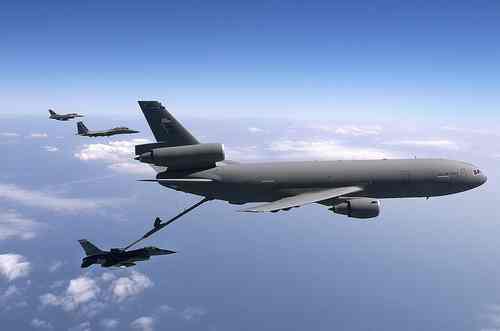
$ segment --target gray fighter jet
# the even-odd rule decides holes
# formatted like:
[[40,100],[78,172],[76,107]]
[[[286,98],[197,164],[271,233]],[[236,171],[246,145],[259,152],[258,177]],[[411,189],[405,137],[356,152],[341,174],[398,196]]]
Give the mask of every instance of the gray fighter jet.
[[370,218],[378,216],[380,211],[379,199],[390,198],[431,197],[463,192],[477,187],[486,182],[487,178],[479,168],[467,162],[442,159],[396,159],[319,161],[248,163],[244,164],[226,160],[222,144],[201,143],[192,135],[157,101],[139,101],[139,105],[158,143],[135,145],[136,160],[153,165],[157,172],[156,178],[143,180],[158,183],[169,188],[205,197],[199,204],[214,199],[224,200],[232,204],[243,204],[253,202],[266,202],[260,205],[242,209],[247,212],[276,212],[315,203],[326,206],[333,212],[355,218]]
[[139,133],[139,131],[128,129],[130,128],[124,127],[118,127],[107,130],[97,131],[91,131],[85,126],[83,122],[79,121],[81,122],[77,122],[77,135],[91,137],[109,136],[121,134],[132,134]]
[[74,118],[79,117],[84,117],[84,115],[76,114],[78,113],[61,114],[57,114],[54,110],[50,109],[48,111],[50,115],[49,116],[50,120],[51,119],[62,121],[67,121]]
[[161,249],[154,247],[146,247],[139,249],[127,251],[127,250],[119,248],[113,248],[108,251],[103,251],[98,248],[87,240],[82,238],[79,242],[86,254],[82,261],[81,267],[86,268],[94,264],[99,264],[103,267],[129,267],[134,266],[136,262],[149,260],[151,256],[175,254],[175,252],[173,251]]

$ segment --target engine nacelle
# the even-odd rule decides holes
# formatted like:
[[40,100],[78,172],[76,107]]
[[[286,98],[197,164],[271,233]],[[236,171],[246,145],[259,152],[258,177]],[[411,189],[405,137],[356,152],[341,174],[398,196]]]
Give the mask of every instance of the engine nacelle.
[[215,166],[216,162],[224,161],[225,157],[222,144],[214,143],[205,143],[207,144],[187,145],[183,146],[167,147],[154,148],[137,156],[136,159],[142,162],[166,167],[170,169],[188,169],[209,168]]
[[353,198],[340,203],[333,206],[330,210],[336,213],[346,215],[349,217],[356,218],[364,219],[376,217],[380,214],[380,204],[377,199],[365,198]]

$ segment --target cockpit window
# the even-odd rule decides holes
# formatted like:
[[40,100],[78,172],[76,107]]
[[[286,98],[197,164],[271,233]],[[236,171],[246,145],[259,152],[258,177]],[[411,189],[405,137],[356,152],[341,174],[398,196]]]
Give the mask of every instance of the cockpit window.
[[474,169],[473,172],[474,175],[478,175],[482,172],[478,169]]

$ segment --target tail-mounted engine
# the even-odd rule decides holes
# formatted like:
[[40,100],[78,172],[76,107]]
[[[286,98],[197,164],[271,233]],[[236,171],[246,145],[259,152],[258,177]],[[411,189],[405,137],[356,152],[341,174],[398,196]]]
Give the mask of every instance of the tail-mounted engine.
[[214,143],[210,143],[191,145],[168,147],[164,147],[164,143],[158,143],[154,144],[136,145],[136,159],[142,162],[165,167],[169,169],[183,170],[194,169],[207,169],[215,166],[216,162],[224,161],[225,157],[222,144]]
[[380,214],[380,204],[377,199],[365,198],[351,198],[333,206],[329,210],[335,213],[346,215],[349,217],[356,218],[364,219],[376,217]]

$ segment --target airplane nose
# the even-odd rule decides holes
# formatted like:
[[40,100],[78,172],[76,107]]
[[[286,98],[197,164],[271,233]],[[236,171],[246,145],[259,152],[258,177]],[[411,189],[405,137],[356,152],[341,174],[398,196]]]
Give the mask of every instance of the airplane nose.
[[481,182],[480,186],[481,185],[487,182],[487,176],[483,174],[482,175]]

